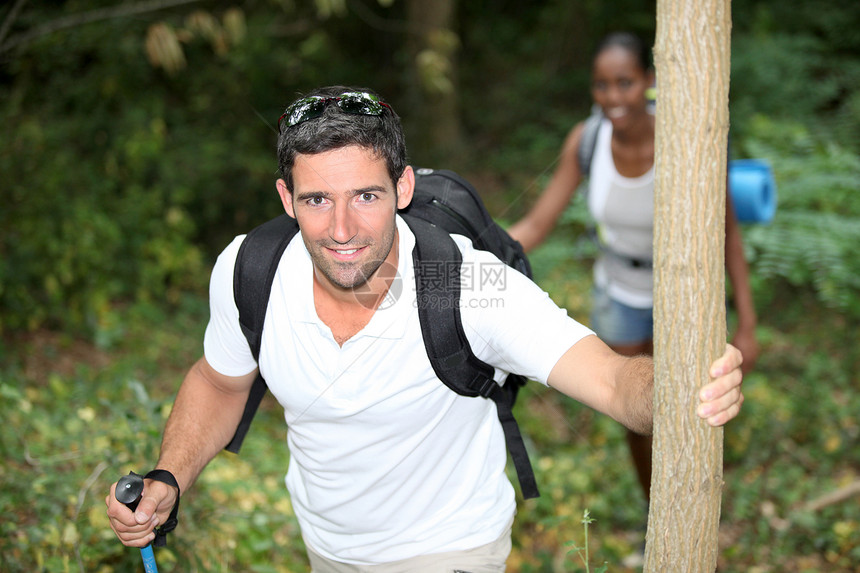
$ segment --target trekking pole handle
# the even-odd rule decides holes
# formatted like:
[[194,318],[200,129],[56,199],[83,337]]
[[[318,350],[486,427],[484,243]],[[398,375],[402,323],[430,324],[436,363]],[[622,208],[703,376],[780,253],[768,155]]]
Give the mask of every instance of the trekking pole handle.
[[[135,511],[139,503],[142,496],[144,484],[143,477],[130,471],[128,475],[122,477],[117,483],[115,491],[115,498],[119,501],[127,506],[131,511]],[[150,544],[140,549],[145,573],[158,573],[153,551],[152,545]]]

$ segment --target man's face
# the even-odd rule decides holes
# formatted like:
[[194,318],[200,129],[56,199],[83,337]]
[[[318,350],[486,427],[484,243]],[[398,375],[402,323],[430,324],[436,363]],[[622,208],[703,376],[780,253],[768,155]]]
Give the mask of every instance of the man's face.
[[397,267],[397,253],[392,247],[396,237],[395,215],[397,208],[408,205],[415,182],[409,167],[394,188],[384,160],[375,156],[372,151],[354,145],[318,154],[297,156],[293,169],[294,189],[289,193],[282,179],[277,184],[286,212],[298,220],[303,240],[313,260],[316,278],[322,287],[334,291],[352,290],[372,280],[378,268],[386,261]]

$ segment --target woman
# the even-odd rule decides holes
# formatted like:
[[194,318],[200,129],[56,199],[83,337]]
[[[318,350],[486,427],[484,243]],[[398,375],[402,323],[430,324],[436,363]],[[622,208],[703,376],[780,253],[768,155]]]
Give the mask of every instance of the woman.
[[[653,84],[654,77],[644,44],[632,34],[616,33],[608,36],[599,44],[593,62],[591,91],[595,104],[601,108],[603,115],[597,134],[589,172],[588,209],[596,222],[601,250],[594,269],[594,296],[591,326],[602,340],[622,355],[653,354],[653,281],[652,258],[655,122],[646,93]],[[579,154],[585,128],[584,121],[572,129],[562,147],[559,163],[547,187],[529,213],[508,230],[528,251],[540,244],[551,231],[585,174],[581,172]],[[743,354],[745,372],[756,362],[758,347],[754,335],[756,319],[738,224],[727,194],[725,255],[728,274],[733,287],[738,326],[732,342]],[[651,437],[628,433],[628,440],[640,483],[647,499],[650,493],[651,457]]]

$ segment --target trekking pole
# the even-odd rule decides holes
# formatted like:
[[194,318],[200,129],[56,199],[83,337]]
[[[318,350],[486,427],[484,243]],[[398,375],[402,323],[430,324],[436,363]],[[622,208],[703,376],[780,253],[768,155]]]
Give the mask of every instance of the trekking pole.
[[[130,471],[129,474],[119,479],[115,491],[115,495],[116,499],[127,506],[131,511],[135,510],[142,496],[144,484],[143,477]],[[153,551],[152,545],[150,544],[140,549],[145,573],[158,573]]]

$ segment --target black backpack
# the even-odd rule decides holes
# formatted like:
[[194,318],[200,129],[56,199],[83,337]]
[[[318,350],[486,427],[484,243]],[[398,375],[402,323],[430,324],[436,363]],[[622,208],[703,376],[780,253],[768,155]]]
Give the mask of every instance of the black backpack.
[[584,125],[577,154],[577,158],[580,170],[581,176],[587,178],[590,174],[590,168],[596,145],[596,141],[600,125],[604,117],[602,112],[599,107],[595,107],[589,117],[584,121]]
[[[506,442],[516,469],[524,498],[538,497],[539,493],[522,437],[512,412],[518,390],[527,381],[522,376],[510,374],[502,387],[493,379],[494,369],[474,355],[463,330],[459,310],[461,253],[449,233],[460,234],[470,238],[477,249],[490,251],[502,261],[531,278],[531,268],[521,246],[492,219],[474,187],[456,173],[446,170],[417,169],[413,200],[410,205],[400,213],[416,237],[416,245],[412,255],[415,264],[419,319],[427,355],[436,374],[450,389],[464,396],[489,398],[496,403]],[[259,359],[262,329],[274,275],[285,248],[298,231],[296,220],[284,214],[249,232],[240,247],[234,269],[234,296],[239,312],[240,324],[255,359]],[[237,454],[253,417],[266,391],[265,381],[259,374],[253,385],[240,423],[234,436],[225,449]],[[421,261],[445,262],[434,266],[432,273],[422,273]],[[440,270],[448,275],[441,280],[438,274]]]

